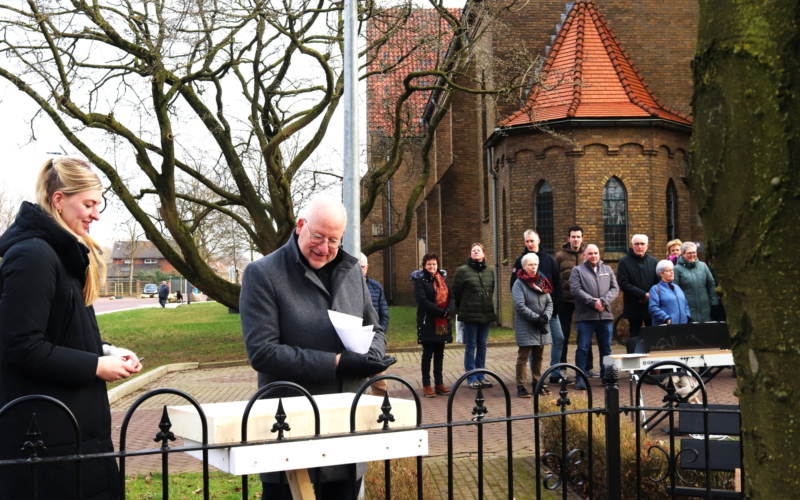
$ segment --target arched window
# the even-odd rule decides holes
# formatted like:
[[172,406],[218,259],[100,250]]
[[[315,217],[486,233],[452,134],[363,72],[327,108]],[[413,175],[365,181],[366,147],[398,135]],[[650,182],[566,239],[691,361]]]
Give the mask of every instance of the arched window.
[[611,178],[606,184],[603,191],[603,211],[604,233],[604,250],[607,252],[623,252],[627,250],[627,204],[625,188],[617,178]]
[[554,232],[553,209],[553,198],[551,188],[547,182],[543,182],[536,193],[535,202],[536,230],[540,238],[540,249],[552,254],[554,251]]
[[668,183],[666,191],[666,210],[667,232],[667,240],[670,241],[676,239],[677,230],[676,227],[677,199],[677,193],[673,182],[671,179]]

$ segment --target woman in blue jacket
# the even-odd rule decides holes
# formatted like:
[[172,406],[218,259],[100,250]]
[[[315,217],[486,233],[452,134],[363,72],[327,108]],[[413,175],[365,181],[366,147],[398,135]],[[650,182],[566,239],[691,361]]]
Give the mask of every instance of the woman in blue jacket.
[[649,309],[654,326],[665,324],[683,324],[691,322],[689,306],[684,293],[679,286],[673,283],[675,274],[673,263],[669,260],[661,260],[655,269],[662,281],[650,288]]

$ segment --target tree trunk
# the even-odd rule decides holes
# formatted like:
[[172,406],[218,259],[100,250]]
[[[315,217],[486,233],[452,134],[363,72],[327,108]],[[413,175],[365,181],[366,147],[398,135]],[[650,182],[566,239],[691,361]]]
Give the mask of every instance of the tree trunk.
[[693,65],[694,81],[694,129],[690,184],[704,226],[707,252],[722,292],[730,328],[738,376],[738,395],[741,406],[746,479],[743,488],[749,499],[795,498],[800,476],[800,381],[795,373],[800,365],[800,246],[800,180],[798,176],[800,110],[798,106],[798,20],[800,5],[797,0],[765,2],[758,0],[701,0],[697,52]]

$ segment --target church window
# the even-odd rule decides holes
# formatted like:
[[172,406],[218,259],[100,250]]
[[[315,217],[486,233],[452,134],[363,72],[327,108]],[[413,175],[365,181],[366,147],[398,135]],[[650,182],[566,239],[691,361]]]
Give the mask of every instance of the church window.
[[540,248],[551,255],[554,251],[554,231],[553,208],[553,199],[551,187],[547,182],[543,182],[536,192],[535,203],[536,225],[536,230],[540,238]]
[[625,189],[621,182],[616,178],[611,178],[606,184],[603,191],[603,212],[604,234],[604,250],[607,252],[624,252],[627,248],[627,198]]
[[677,193],[674,184],[671,179],[667,185],[666,196],[666,210],[667,232],[667,239],[668,241],[676,239],[676,223],[677,201]]

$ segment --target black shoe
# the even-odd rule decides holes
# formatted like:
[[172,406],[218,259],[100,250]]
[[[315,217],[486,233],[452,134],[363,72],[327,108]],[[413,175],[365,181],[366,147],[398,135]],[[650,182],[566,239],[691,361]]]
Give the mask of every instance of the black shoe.
[[480,380],[479,382],[482,388],[489,388],[493,387],[493,384],[487,380]]
[[[555,379],[551,378],[550,380],[550,384],[560,387],[561,383],[561,378]],[[574,385],[574,381],[569,379],[565,379],[566,381],[566,385]]]
[[542,387],[540,390],[539,394],[543,396],[550,395],[551,395],[551,391],[549,391],[546,387]]
[[520,385],[519,387],[518,385],[518,397],[523,398],[531,398],[531,396],[526,389],[525,386]]

